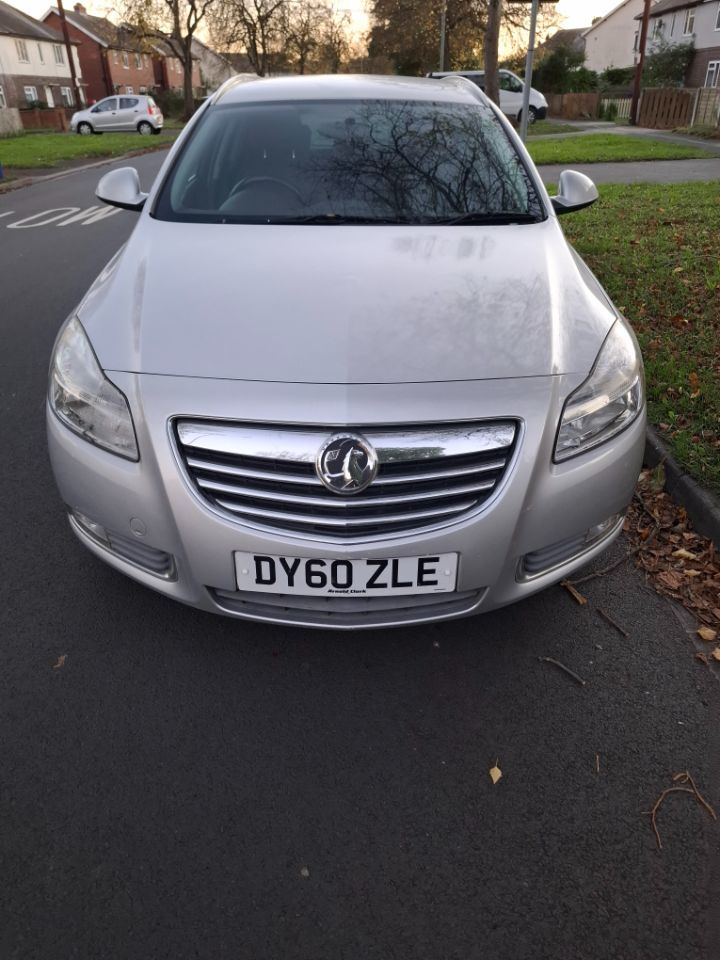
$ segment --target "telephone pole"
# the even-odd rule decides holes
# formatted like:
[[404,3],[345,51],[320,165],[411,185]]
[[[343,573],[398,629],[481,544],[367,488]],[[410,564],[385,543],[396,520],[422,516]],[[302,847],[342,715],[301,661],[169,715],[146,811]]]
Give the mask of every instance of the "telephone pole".
[[61,21],[66,50],[68,58],[74,93],[77,106],[82,108],[83,104],[80,93],[80,87],[76,76],[73,49],[70,38],[62,0],[57,0],[59,17]]
[[631,105],[630,118],[631,125],[637,125],[638,119],[638,110],[641,91],[641,81],[645,58],[651,0],[645,0],[639,43],[639,57],[635,72]]

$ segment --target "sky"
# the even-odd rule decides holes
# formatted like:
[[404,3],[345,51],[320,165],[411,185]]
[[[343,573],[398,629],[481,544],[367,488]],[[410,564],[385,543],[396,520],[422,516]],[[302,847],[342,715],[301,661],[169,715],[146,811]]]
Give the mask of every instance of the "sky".
[[[564,17],[562,25],[567,28],[589,26],[594,17],[602,16],[618,4],[621,0],[558,0],[558,12]],[[50,6],[54,5],[54,0],[7,0],[5,1],[37,18],[41,18]],[[351,9],[360,29],[367,22],[364,12],[365,0],[336,0],[336,7]],[[90,13],[102,14],[113,7],[113,0],[84,0],[85,5]],[[71,9],[75,0],[63,0],[67,10]]]

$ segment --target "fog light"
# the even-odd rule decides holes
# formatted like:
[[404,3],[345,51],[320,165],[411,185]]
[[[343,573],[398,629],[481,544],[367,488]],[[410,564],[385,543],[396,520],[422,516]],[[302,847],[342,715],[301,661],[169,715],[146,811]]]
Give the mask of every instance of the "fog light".
[[83,530],[97,540],[103,543],[104,545],[109,546],[109,540],[106,530],[102,525],[91,519],[76,509],[72,509],[71,513],[73,517]]
[[585,543],[589,545],[599,540],[613,528],[624,514],[615,514],[598,524],[590,528],[585,535]]
[[547,573],[580,557],[611,534],[622,521],[624,514],[618,513],[611,516],[583,532],[527,554],[523,557],[518,570],[518,579],[527,580]]

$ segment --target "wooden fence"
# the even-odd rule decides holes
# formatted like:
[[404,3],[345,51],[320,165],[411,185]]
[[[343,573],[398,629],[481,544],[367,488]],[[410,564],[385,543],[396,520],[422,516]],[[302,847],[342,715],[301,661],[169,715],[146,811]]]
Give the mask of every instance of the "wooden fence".
[[615,119],[622,120],[628,120],[630,116],[630,112],[632,97],[613,97],[611,98],[602,98],[600,105],[600,115],[606,118],[608,110],[615,111]]
[[552,94],[547,97],[550,115],[568,120],[593,119],[597,118],[600,101],[600,94],[591,92],[585,93]]
[[692,124],[711,126],[720,126],[720,89],[714,88],[702,88],[697,91],[696,101],[691,119]]
[[638,120],[639,126],[656,129],[672,129],[676,127],[688,126],[691,122],[696,96],[696,91],[691,89],[663,88],[643,89]]
[[19,112],[24,129],[31,130],[47,129],[61,132],[69,130],[69,119],[74,109],[58,108],[21,108]]

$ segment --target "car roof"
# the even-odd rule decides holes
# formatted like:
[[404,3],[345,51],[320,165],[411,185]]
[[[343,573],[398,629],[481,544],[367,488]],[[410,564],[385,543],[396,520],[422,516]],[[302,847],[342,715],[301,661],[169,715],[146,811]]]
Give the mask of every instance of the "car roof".
[[393,76],[355,75],[304,75],[248,80],[244,78],[232,78],[223,85],[214,96],[213,102],[217,104],[303,100],[345,99],[404,100],[477,103],[482,96],[475,86],[458,75],[454,80]]

